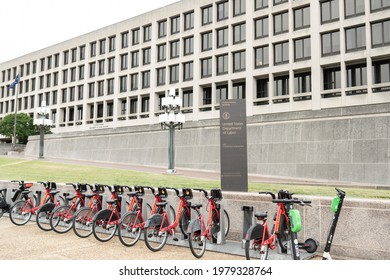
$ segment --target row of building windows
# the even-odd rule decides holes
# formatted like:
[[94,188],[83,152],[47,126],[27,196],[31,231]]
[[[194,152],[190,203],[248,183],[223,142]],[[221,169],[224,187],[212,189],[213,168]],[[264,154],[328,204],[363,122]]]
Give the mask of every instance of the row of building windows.
[[[289,94],[310,94],[303,97],[311,99],[312,84],[311,73],[310,69],[300,69],[293,72],[292,78],[288,72],[276,73],[255,78],[254,105],[260,105],[269,104],[269,100],[262,100],[271,97],[276,97],[275,102],[289,102]],[[345,75],[346,95],[364,94],[368,92],[367,85],[368,74],[367,71],[367,64],[364,60],[360,62],[352,64],[347,64],[343,70],[340,65],[333,65],[330,67],[323,67],[322,72],[323,81],[322,82],[322,98],[340,96],[341,94],[340,90],[342,86],[341,71],[345,71]],[[211,85],[201,85],[201,101],[200,99],[201,110],[205,109],[204,105],[218,105],[221,99],[246,99],[246,85],[245,81],[235,81],[232,85],[232,93],[229,95],[229,81],[217,83],[214,89]],[[78,85],[80,86],[61,89],[60,93],[56,90],[50,92],[37,94],[38,104],[41,104],[42,100],[46,100],[48,106],[84,100],[84,85]],[[388,91],[390,80],[390,60],[378,60],[372,62],[372,92],[377,92]],[[139,96],[121,97],[120,99],[123,104],[127,99],[131,99],[134,104],[131,107],[130,114],[138,113],[135,104],[141,98],[142,108],[140,112],[145,113],[149,112],[149,105],[145,106],[146,99],[149,103],[149,94],[144,94]],[[35,105],[35,95],[20,97],[18,100],[18,110],[24,110],[33,109]],[[190,88],[182,90],[183,108],[193,107],[193,90]],[[107,95],[112,94],[113,80],[107,80],[107,87],[104,86],[104,81],[98,83],[98,96],[102,96],[106,90]],[[14,100],[0,102],[0,114],[6,114],[14,111]],[[157,92],[157,106],[156,111],[161,110],[162,99],[167,94],[164,92]],[[88,98],[95,98],[95,82],[88,84]],[[270,87],[269,82],[271,78],[273,82],[273,93],[270,92]],[[121,115],[125,115],[127,111],[122,104]],[[293,79],[293,88],[290,88],[290,79]],[[281,99],[278,97],[288,97]],[[297,100],[302,100],[299,96]],[[104,102],[111,103],[109,100]],[[209,109],[212,107],[205,107]]]
[[[89,43],[89,56],[92,57],[116,50],[116,35]],[[320,1],[322,23],[334,21],[339,19],[339,0]],[[18,72],[15,66],[11,74],[11,69],[2,71],[2,82],[9,81],[19,73],[22,77],[37,73],[37,60],[20,66]],[[293,9],[294,30],[310,27],[310,6],[298,7]],[[86,44],[62,52],[63,65],[85,60],[86,56]],[[288,10],[273,15],[273,35],[289,32]],[[346,18],[365,14],[365,7],[364,0],[344,0]],[[257,39],[269,36],[269,17],[265,16],[254,20],[255,30],[254,38]],[[60,63],[60,53],[40,59],[40,72],[59,67]],[[232,26],[233,44],[243,43],[246,39],[246,23],[242,22]],[[229,46],[229,27],[224,27],[216,30],[216,48]],[[229,15],[229,1],[216,2],[217,20],[227,19]],[[201,51],[211,50],[213,45],[213,37],[212,30],[201,34]],[[213,23],[213,5],[201,8],[202,25]],[[372,12],[390,8],[390,2],[386,0],[370,0],[370,6]],[[244,14],[246,9],[245,0],[233,0],[233,16]],[[183,55],[193,54],[194,44],[194,37],[183,38]],[[184,30],[194,29],[194,11],[183,13],[184,23]],[[170,26],[171,34],[180,33],[180,15],[170,18]],[[158,38],[162,38],[167,36],[168,19],[158,21]],[[149,42],[152,38],[152,23],[142,27],[142,34],[143,42]],[[170,42],[170,58],[175,58],[180,56],[179,40]],[[373,45],[389,39],[384,26],[379,33],[373,32],[377,37],[373,38]],[[131,29],[131,42],[133,46],[140,44],[141,28]],[[166,60],[166,44],[159,44],[158,49],[158,61]],[[127,48],[129,44],[129,31],[121,33],[121,48]],[[268,1],[262,0],[257,0],[253,3],[256,11],[268,7]],[[143,51],[143,64],[150,64],[151,49],[146,47]],[[137,52],[132,52],[132,66],[137,67]],[[289,1],[273,1],[274,6]],[[381,28],[379,25],[372,28]],[[381,36],[386,38],[376,38]],[[123,61],[127,60],[123,56]],[[125,69],[123,65],[121,69]]]

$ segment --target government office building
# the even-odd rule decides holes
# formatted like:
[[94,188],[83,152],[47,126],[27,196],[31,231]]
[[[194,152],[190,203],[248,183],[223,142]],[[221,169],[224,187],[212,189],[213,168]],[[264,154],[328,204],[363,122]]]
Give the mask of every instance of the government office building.
[[[219,105],[221,99],[246,99],[246,112],[250,125],[255,126],[263,121],[270,122],[276,118],[282,121],[298,120],[307,113],[311,121],[326,115],[335,117],[351,108],[353,115],[362,117],[379,111],[383,114],[390,101],[390,1],[386,0],[221,0],[216,1],[206,0],[182,0],[173,4],[0,64],[0,119],[14,111],[16,92],[8,87],[18,73],[21,78],[17,90],[17,110],[32,115],[45,99],[53,123],[53,133],[75,133],[101,129],[138,127],[158,124],[158,117],[162,112],[162,100],[172,87],[176,88],[176,94],[182,98],[181,112],[185,114],[186,124],[195,124],[201,121],[219,120]],[[274,160],[267,159],[253,168],[254,173]],[[299,177],[296,166],[290,177]],[[329,164],[328,160],[316,159],[320,164]],[[286,160],[281,159],[276,164],[284,164]],[[330,142],[338,139],[326,136]],[[271,142],[285,142],[274,138]],[[264,140],[255,143],[263,146]],[[339,164],[344,160],[334,160]]]

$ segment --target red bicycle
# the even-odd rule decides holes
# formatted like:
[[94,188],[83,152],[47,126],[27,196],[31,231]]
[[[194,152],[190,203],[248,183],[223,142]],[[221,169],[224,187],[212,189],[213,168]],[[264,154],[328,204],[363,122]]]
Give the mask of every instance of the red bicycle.
[[73,201],[69,204],[60,206],[54,209],[51,214],[50,219],[50,226],[52,230],[58,233],[66,233],[72,228],[74,215],[77,210],[81,207],[84,207],[85,199],[85,194],[84,194],[87,190],[87,185],[78,183],[79,184],[68,183],[67,185],[73,186],[76,194],[72,197],[67,197],[66,200],[69,201]]
[[[118,235],[120,240],[123,245],[128,246],[132,246],[136,244],[140,238],[143,229],[145,224],[145,218],[156,213],[158,208],[156,203],[166,202],[162,199],[164,199],[168,196],[167,192],[165,188],[159,187],[157,193],[156,193],[154,188],[150,187],[138,187],[138,191],[127,194],[132,197],[129,209],[133,209],[135,211],[128,212],[123,216],[120,222],[118,229]],[[138,196],[143,196],[144,192],[144,188],[150,190],[155,197],[152,209],[148,203],[147,205],[150,215],[145,215],[142,211],[143,200]],[[170,206],[170,210],[169,217],[172,218],[175,216],[175,212],[172,206]]]
[[[205,222],[200,210],[203,204],[191,204],[191,208],[195,210],[197,217],[191,220],[188,227],[188,237],[190,249],[193,255],[197,258],[201,258],[204,254],[206,247],[207,240],[215,242],[217,241],[218,234],[220,233],[221,229],[220,227],[221,215],[219,208],[216,202],[222,200],[222,193],[220,189],[214,189],[210,190],[210,197],[205,189],[195,189],[194,190],[202,192],[208,201],[208,206],[205,211],[209,211],[207,225]],[[228,233],[230,226],[230,220],[227,212],[224,210],[222,217],[224,224],[224,233],[226,237]]]
[[92,194],[86,194],[85,197],[89,199],[89,203],[86,207],[82,207],[74,214],[73,223],[73,230],[77,236],[81,238],[85,238],[91,235],[93,231],[92,224],[93,226],[93,218],[102,208],[102,195],[105,191],[104,187],[103,185],[95,184],[94,186],[90,186],[91,190],[92,190]]
[[150,250],[155,252],[161,250],[167,242],[168,235],[172,235],[174,241],[179,240],[175,237],[177,225],[179,225],[184,238],[188,237],[186,233],[187,231],[189,222],[191,218],[191,214],[190,203],[187,201],[193,198],[192,189],[183,189],[181,195],[178,189],[174,188],[167,188],[175,191],[180,200],[176,216],[174,221],[171,224],[169,220],[168,214],[165,208],[168,202],[161,202],[156,204],[157,207],[161,208],[157,213],[151,216],[146,222],[144,228],[144,240],[146,245]]

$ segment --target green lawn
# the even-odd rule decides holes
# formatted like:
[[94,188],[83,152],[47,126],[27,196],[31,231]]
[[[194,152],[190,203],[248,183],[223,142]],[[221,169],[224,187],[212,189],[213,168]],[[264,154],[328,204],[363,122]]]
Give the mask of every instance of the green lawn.
[[[0,157],[0,180],[48,181],[63,182],[80,182],[93,184],[96,183],[112,185],[114,184],[129,185],[129,186],[136,185],[152,186],[156,187],[161,186],[167,186],[181,188],[202,188],[207,189],[216,188],[220,188],[220,181],[189,178],[184,176],[174,176],[117,169],[78,165],[64,164],[35,160],[27,160],[3,157]],[[309,186],[289,185],[258,183],[249,183],[249,192],[268,191],[276,192],[280,189],[286,189],[298,195],[335,196],[335,191],[333,187],[325,186]],[[390,199],[390,191],[386,190],[382,190],[355,188],[344,188],[348,197],[375,198]]]

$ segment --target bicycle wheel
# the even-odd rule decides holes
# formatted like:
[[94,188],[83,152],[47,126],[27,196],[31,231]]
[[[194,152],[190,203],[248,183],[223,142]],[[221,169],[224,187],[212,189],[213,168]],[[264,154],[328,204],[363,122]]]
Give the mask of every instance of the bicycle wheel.
[[190,249],[193,255],[197,258],[201,258],[204,254],[206,247],[206,243],[207,241],[204,235],[202,237],[201,230],[199,230],[192,233],[189,233],[188,236]]
[[[220,218],[217,211],[214,208],[212,211],[212,229],[213,240],[217,240],[218,234],[220,231]],[[230,229],[230,219],[228,214],[226,210],[224,209],[223,219],[224,223],[225,231],[225,238],[228,234]]]
[[62,205],[64,206],[60,206],[53,210],[50,219],[50,225],[53,230],[58,233],[65,233],[69,231],[72,228],[73,224],[73,220],[75,212],[75,208],[74,208],[69,205]]
[[139,239],[141,235],[142,231],[142,222],[140,216],[139,218],[140,212],[129,212],[125,214],[125,215],[118,226],[118,237],[122,244],[128,247],[135,245]]
[[247,260],[255,259],[266,260],[267,260],[268,256],[268,252],[269,246],[265,245],[261,247],[261,239],[254,239],[250,240],[245,241],[245,255]]
[[144,228],[144,240],[146,245],[151,251],[156,252],[162,249],[166,243],[168,237],[168,233],[164,231],[160,233],[159,228],[160,230],[160,225],[154,225],[156,226],[151,226]]
[[111,212],[113,211],[105,209],[97,213],[96,218],[96,219],[93,223],[93,233],[96,239],[102,242],[106,242],[110,240],[114,236],[117,229],[118,225],[116,222],[116,218],[111,217]]
[[98,212],[96,208],[83,207],[78,210],[74,215],[73,222],[73,230],[77,236],[81,238],[85,238],[91,235],[93,231],[93,222],[92,220],[96,213]]
[[55,204],[53,203],[47,203],[43,205],[42,205],[37,212],[36,217],[36,221],[37,225],[40,229],[45,231],[49,231],[52,229],[50,223],[50,219],[53,209],[55,209]]
[[184,208],[182,213],[181,214],[179,222],[179,226],[185,240],[186,238],[187,240],[188,236],[187,232],[189,223],[191,219],[191,210],[188,208]]
[[15,202],[13,206],[11,207],[9,216],[12,223],[19,226],[24,225],[31,219],[33,205],[28,201],[24,200],[20,200],[16,202]]

